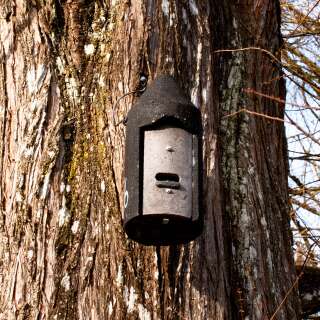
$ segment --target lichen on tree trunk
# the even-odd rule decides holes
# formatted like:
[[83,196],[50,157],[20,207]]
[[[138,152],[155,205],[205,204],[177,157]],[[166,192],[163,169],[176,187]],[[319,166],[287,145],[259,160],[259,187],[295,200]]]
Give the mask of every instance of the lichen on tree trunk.
[[[2,0],[0,8],[0,73],[1,193],[0,319],[269,319],[293,284],[295,277],[288,226],[287,189],[287,170],[283,123],[236,112],[244,108],[277,117],[283,117],[283,105],[248,92],[255,91],[272,96],[284,96],[280,66],[259,50],[223,52],[217,50],[259,46],[277,55],[281,39],[279,33],[279,5],[277,1],[242,1],[238,2],[153,0],[137,1],[8,1]],[[205,225],[203,235],[189,245],[164,247],[144,247],[127,239],[122,229],[121,220],[123,186],[124,126],[119,123],[139,95],[128,95],[116,103],[121,96],[138,88],[141,74],[149,77],[149,82],[161,73],[172,74],[202,113],[204,130],[204,155]],[[277,319],[297,319],[299,312],[297,294],[294,289],[277,314]]]

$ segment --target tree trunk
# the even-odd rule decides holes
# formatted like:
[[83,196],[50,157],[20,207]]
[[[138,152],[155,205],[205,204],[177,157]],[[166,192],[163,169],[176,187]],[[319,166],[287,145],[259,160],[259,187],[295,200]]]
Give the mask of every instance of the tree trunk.
[[[281,44],[279,2],[270,0],[210,1],[191,0],[187,1],[64,0],[0,1],[0,133],[2,138],[0,148],[1,206],[0,297],[1,319],[269,319],[276,313],[274,319],[298,319],[300,309],[294,282],[296,278],[290,241],[287,181],[287,157],[283,121],[283,105],[271,97],[284,98],[285,93],[280,64],[265,51],[254,49],[227,52],[220,50],[253,47],[264,49],[278,57]],[[205,222],[203,234],[188,245],[164,247],[145,247],[127,239],[122,228],[123,165],[125,129],[121,121],[137,98],[137,94],[128,95],[116,103],[121,96],[138,88],[141,75],[147,76],[150,82],[159,74],[172,74],[202,113],[204,132],[204,160]],[[276,120],[255,115],[243,109],[281,119]]]

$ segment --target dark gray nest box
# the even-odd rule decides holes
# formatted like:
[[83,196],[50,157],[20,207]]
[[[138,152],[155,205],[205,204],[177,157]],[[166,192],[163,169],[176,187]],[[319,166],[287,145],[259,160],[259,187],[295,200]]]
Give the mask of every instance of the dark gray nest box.
[[189,242],[201,233],[203,221],[201,200],[202,174],[202,129],[200,112],[182,92],[172,77],[166,76],[161,76],[152,83],[129,112],[126,130],[124,216],[124,228],[129,238],[146,245],[169,245]]

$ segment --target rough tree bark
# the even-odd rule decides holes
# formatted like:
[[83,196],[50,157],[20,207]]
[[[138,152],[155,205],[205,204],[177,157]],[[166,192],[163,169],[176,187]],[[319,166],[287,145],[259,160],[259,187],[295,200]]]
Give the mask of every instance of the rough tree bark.
[[[217,50],[253,47],[266,49],[276,56],[281,45],[279,2],[270,0],[208,1],[146,0],[142,1],[90,0],[0,0],[0,7],[0,156],[1,198],[0,319],[269,319],[280,305],[274,319],[298,319],[300,309],[296,289],[291,290],[296,277],[293,262],[289,229],[286,149],[283,122],[239,112],[243,108],[274,117],[283,118],[283,104],[252,92],[283,98],[285,94],[279,63],[261,50],[222,52]],[[120,96],[137,88],[141,74],[148,76],[149,82],[162,72],[173,75],[203,114],[204,140],[205,226],[202,236],[188,245],[167,247],[145,247],[128,240],[122,231],[121,220],[123,181],[124,125],[113,125],[121,120],[138,95],[126,96],[117,105],[113,122],[112,107]]]

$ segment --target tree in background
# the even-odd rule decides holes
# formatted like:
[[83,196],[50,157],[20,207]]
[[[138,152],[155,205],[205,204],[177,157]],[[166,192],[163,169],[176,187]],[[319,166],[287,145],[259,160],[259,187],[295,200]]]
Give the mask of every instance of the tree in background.
[[320,310],[320,297],[319,292],[320,280],[319,257],[319,230],[320,225],[319,221],[320,205],[319,162],[320,150],[319,119],[320,102],[319,98],[320,84],[319,46],[320,42],[320,1],[282,1],[283,18],[282,29],[285,41],[282,52],[282,58],[288,90],[286,120],[288,124],[288,144],[290,171],[289,180],[289,191],[292,208],[291,216],[294,229],[294,234],[297,270],[300,275],[299,288],[302,300],[302,308],[305,316]]
[[[256,0],[232,2],[190,0],[100,1],[12,1],[2,0],[0,7],[0,132],[1,136],[0,189],[1,200],[0,303],[0,319],[299,319],[300,310],[290,237],[287,177],[288,173],[287,152],[283,120],[285,90],[281,65],[280,5],[278,1]],[[139,89],[141,76],[151,81],[159,74],[172,74],[202,113],[204,132],[204,172],[205,222],[203,235],[189,245],[162,247],[145,247],[126,239],[121,226],[123,183],[124,127],[121,122],[138,95],[130,95],[117,102],[124,94]]]

